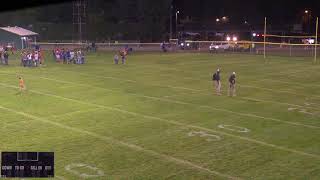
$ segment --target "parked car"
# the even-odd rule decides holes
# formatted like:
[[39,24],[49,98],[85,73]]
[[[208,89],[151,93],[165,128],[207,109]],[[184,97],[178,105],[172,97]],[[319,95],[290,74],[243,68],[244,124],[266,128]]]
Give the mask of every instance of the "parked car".
[[212,43],[209,47],[209,51],[211,52],[215,52],[224,51],[230,50],[231,46],[231,44],[227,43]]
[[179,44],[180,49],[185,50],[194,50],[198,49],[199,45],[198,47],[198,43],[194,42],[186,41],[181,41]]

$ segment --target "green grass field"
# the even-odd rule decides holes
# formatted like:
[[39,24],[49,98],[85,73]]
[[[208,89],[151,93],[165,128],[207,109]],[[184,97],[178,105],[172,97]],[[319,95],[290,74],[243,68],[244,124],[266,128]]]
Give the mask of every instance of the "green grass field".
[[[257,179],[261,180],[292,179],[315,180],[320,178],[320,83],[320,65],[313,65],[310,58],[269,57],[267,65],[262,56],[185,53],[174,54],[140,53],[129,55],[127,65],[114,65],[112,53],[88,54],[86,65],[73,65],[55,64],[48,54],[45,67],[37,68],[20,68],[17,58],[9,66],[0,66],[0,77],[1,151],[55,151],[55,179],[64,180],[90,179],[95,180],[120,179]],[[223,96],[216,96],[211,79],[212,74],[219,66],[222,70],[223,86]],[[227,97],[227,78],[232,71],[236,71],[238,80],[237,97]],[[18,75],[23,75],[29,92],[18,95]]]

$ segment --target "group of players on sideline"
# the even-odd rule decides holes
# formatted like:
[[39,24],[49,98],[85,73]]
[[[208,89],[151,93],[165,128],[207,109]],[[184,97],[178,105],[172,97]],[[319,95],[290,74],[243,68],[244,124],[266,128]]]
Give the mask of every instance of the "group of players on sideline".
[[[220,69],[221,68],[217,69],[217,71],[213,74],[212,79],[214,83],[214,86],[216,90],[217,95],[222,95],[221,90],[221,78],[220,73],[221,73]],[[229,82],[228,92],[228,96],[236,96],[236,74],[234,71],[230,76],[228,80]]]
[[42,53],[40,49],[37,49],[33,50],[22,50],[21,55],[21,65],[24,67],[37,67],[44,64],[44,58]]
[[80,49],[71,50],[62,48],[57,48],[52,51],[53,55],[54,58],[56,62],[60,63],[69,64],[84,64],[85,62],[85,57],[84,52]]
[[119,64],[119,56],[121,56],[122,65],[123,64],[127,63],[126,62],[126,56],[127,56],[129,51],[131,50],[126,48],[125,48],[123,49],[122,49],[117,53],[114,55],[114,64]]

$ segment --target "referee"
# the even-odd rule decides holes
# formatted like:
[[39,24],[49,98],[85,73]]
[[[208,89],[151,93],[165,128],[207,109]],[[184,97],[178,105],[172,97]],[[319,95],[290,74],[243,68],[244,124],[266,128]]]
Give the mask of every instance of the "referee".
[[228,96],[236,96],[236,73],[234,72],[230,75],[229,79],[229,83]]
[[220,78],[221,80],[220,73],[220,69],[217,69],[217,72],[213,74],[212,80],[213,80],[217,95],[221,95],[221,83]]

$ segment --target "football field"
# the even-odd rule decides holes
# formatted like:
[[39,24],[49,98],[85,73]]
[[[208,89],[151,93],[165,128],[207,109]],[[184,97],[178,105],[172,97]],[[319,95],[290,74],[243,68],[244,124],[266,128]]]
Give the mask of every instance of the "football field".
[[[20,68],[17,56],[9,66],[0,66],[0,83],[1,151],[55,151],[55,179],[64,180],[90,179],[94,180],[123,179],[252,179],[258,180],[297,179],[320,179],[320,65],[311,64],[313,58],[291,57],[268,57],[267,64],[262,56],[233,54],[179,53],[166,54],[158,53],[136,53],[128,56],[127,65],[113,65],[113,53],[88,54],[85,65],[56,64],[48,53],[45,66],[38,68]],[[212,79],[212,75],[217,68],[221,69],[223,96],[215,95]],[[237,74],[237,97],[227,97],[228,77],[234,70]],[[29,91],[19,95],[18,78],[21,74]]]

